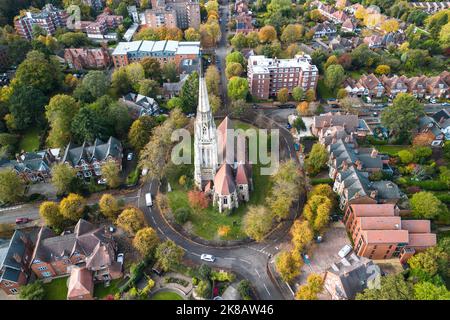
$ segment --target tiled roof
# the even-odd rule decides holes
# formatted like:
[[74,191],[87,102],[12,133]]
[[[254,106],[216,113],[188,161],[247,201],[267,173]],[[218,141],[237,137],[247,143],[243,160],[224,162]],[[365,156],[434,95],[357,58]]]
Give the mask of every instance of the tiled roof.
[[69,162],[70,165],[75,166],[79,165],[83,159],[86,163],[90,163],[95,159],[99,161],[107,160],[108,156],[117,157],[119,156],[122,146],[120,141],[114,137],[110,137],[106,143],[100,140],[101,139],[96,139],[93,145],[90,145],[85,141],[82,146],[77,147],[76,145],[71,142],[67,146],[63,157],[62,162]]
[[83,267],[84,268],[77,267],[73,267],[71,273],[68,288],[67,298],[76,298],[80,296],[89,295],[93,295],[94,284],[93,279],[92,272]]
[[222,164],[222,165],[217,172],[214,178],[214,184],[215,192],[219,194],[220,195],[229,195],[233,193],[236,189],[235,183],[233,177],[232,169],[230,165],[228,164]]

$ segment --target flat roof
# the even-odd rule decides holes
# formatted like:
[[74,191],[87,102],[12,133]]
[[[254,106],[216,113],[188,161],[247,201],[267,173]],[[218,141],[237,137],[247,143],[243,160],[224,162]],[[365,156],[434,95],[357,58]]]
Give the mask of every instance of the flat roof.
[[401,218],[398,216],[393,216],[391,217],[358,217],[360,224],[362,230],[396,230],[400,229],[401,223]]
[[124,55],[130,52],[138,52],[138,51],[155,53],[156,52],[171,52],[177,54],[183,55],[192,54],[199,55],[200,51],[200,42],[180,42],[171,40],[167,41],[147,41],[120,42],[114,50],[113,55]]
[[164,49],[166,45],[166,41],[156,41],[154,44],[152,51],[153,52],[155,52],[164,51]]
[[411,233],[429,233],[431,230],[431,225],[429,220],[403,220],[402,223],[402,229],[407,230]]
[[350,207],[352,208],[355,215],[357,217],[391,216],[395,216],[396,214],[395,209],[395,205],[393,204],[351,204]]
[[149,41],[145,40],[144,42],[143,40],[139,50],[142,51],[146,51],[151,52],[153,49],[155,42],[156,41]]
[[437,239],[436,234],[430,233],[411,233],[410,232],[409,237],[408,247],[428,247],[435,246],[437,242]]
[[368,244],[387,244],[396,243],[394,244],[401,243],[408,244],[409,240],[409,234],[407,230],[363,230],[362,234]]
[[142,41],[134,41],[130,42],[119,42],[119,43],[113,52],[113,55],[124,55],[128,53],[129,52],[133,52],[138,51],[142,43]]

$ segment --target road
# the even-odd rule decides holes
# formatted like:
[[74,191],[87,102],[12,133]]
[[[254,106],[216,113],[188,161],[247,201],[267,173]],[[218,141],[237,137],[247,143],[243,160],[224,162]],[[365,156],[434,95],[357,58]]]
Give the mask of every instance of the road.
[[219,72],[221,76],[221,84],[222,100],[223,106],[228,107],[229,102],[227,94],[227,80],[225,72],[226,60],[226,55],[229,53],[230,49],[228,46],[227,39],[228,35],[227,26],[231,13],[229,7],[229,1],[223,1],[223,3],[220,7],[222,11],[221,16],[221,22],[220,24],[222,36],[215,51],[217,59],[220,61],[220,67]]

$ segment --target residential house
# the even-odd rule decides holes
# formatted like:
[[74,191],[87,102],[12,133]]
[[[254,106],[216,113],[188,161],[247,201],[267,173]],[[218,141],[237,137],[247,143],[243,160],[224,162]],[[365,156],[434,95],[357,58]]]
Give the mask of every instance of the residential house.
[[71,270],[68,287],[67,300],[93,300],[94,290],[94,282],[92,281],[93,277],[92,271],[88,270],[86,267],[82,267],[74,266]]
[[48,181],[51,177],[51,166],[56,160],[55,156],[50,149],[36,152],[24,152],[18,155],[16,160],[4,160],[2,164],[0,161],[0,168],[10,168],[19,176],[26,182],[30,182],[35,183],[35,182]]
[[409,89],[408,86],[408,79],[407,77],[403,75],[399,77],[398,76],[388,77],[386,75],[382,75],[380,79],[386,91],[386,93],[389,97],[394,98],[397,94],[402,93],[407,93]]
[[18,294],[20,286],[25,285],[28,281],[30,275],[29,264],[30,263],[33,250],[33,245],[29,237],[22,231],[16,230],[13,235],[8,244],[5,246],[0,247],[0,287],[7,295]]
[[373,74],[368,74],[370,75],[362,75],[358,81],[358,85],[362,86],[364,89],[364,95],[367,96],[379,98],[383,96],[385,92],[385,89],[381,81]]
[[441,141],[445,139],[444,133],[441,131],[441,127],[439,123],[432,118],[434,117],[428,116],[424,116],[420,118],[419,119],[419,133],[429,133],[433,135],[435,141],[436,140],[441,140]]
[[139,118],[140,116],[147,115],[151,116],[159,114],[159,106],[155,99],[145,96],[138,94],[130,93],[122,97],[121,101],[127,106],[130,112],[132,118],[135,119]]
[[329,42],[329,47],[331,51],[336,52],[344,52],[351,51],[353,48],[353,42],[349,39],[338,36],[334,38]]
[[424,11],[429,14],[433,14],[439,11],[442,11],[447,9],[450,8],[450,2],[448,1],[442,1],[437,2],[408,2],[408,4],[414,8],[418,8]]
[[430,77],[427,80],[427,93],[426,98],[450,98],[450,92],[448,83],[446,81],[448,78],[446,73],[442,73],[441,75]]
[[94,48],[90,49],[86,48],[71,48],[65,49],[64,58],[68,64],[70,68],[73,68],[77,70],[90,69],[103,69],[108,67],[111,63],[111,57],[107,49],[103,47],[101,48]]
[[78,146],[71,142],[68,145],[65,150],[64,155],[61,161],[62,163],[66,163],[77,170],[77,175],[82,178],[88,178],[102,175],[101,170],[102,166],[109,161],[115,161],[122,171],[122,166],[123,150],[121,142],[117,139],[111,136],[106,143],[97,138],[92,145],[85,141],[82,146]]
[[427,77],[422,75],[423,76],[418,76],[409,78],[407,82],[408,90],[408,92],[415,96],[417,98],[423,98],[426,96],[427,88]]
[[351,204],[346,208],[343,219],[344,224],[351,235],[355,245],[354,249],[357,255],[373,259],[389,259],[393,257],[398,257],[402,263],[406,262],[415,253],[423,251],[432,246],[436,245],[436,234],[431,233],[431,226],[429,220],[405,220],[400,218],[398,207],[394,204]]
[[182,88],[187,79],[188,79],[189,75],[185,73],[180,75],[180,80],[177,82],[173,82],[163,83],[164,98],[169,99],[180,95]]
[[339,126],[344,128],[348,133],[356,132],[359,126],[359,121],[357,115],[343,114],[339,113],[333,113],[329,112],[329,113],[320,115],[315,117],[312,126],[311,131],[315,136],[319,136],[319,132],[324,129],[335,126]]
[[325,21],[325,22],[317,24],[316,26],[312,28],[314,30],[314,34],[313,38],[317,38],[330,37],[335,36],[337,31],[335,24]]
[[357,257],[354,252],[348,258],[344,258],[331,264],[330,268],[327,269],[324,278],[324,286],[328,293],[330,293],[332,300],[352,300],[355,298],[356,294],[361,292],[368,287],[368,282],[375,279],[372,277],[377,276],[375,273],[377,268],[372,261],[364,257]]
[[368,45],[369,48],[371,49],[375,49],[384,47],[383,41],[383,37],[379,35],[372,35],[370,36],[364,37],[363,42]]
[[72,283],[71,290],[77,291],[80,287],[71,281],[84,283],[84,279],[87,275],[85,271],[77,271],[72,274],[72,270],[77,267],[84,268],[92,273],[91,281],[97,281],[101,282],[108,281],[122,277],[122,264],[116,261],[116,256],[117,246],[112,235],[106,227],[97,228],[92,224],[80,218],[76,226],[73,233],[68,233],[58,236],[54,234],[52,230],[42,227],[38,235],[32,256],[30,267],[38,279],[44,279],[71,274],[77,279],[70,280],[69,284]]
[[348,18],[342,23],[341,27],[341,31],[346,32],[353,32],[356,30],[357,24],[352,18]]

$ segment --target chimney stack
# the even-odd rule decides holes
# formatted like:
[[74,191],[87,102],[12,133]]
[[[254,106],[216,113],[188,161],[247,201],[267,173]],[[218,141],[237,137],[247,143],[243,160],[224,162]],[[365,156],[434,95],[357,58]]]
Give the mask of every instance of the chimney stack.
[[376,158],[378,155],[378,150],[375,148],[373,148],[371,154],[371,158]]

